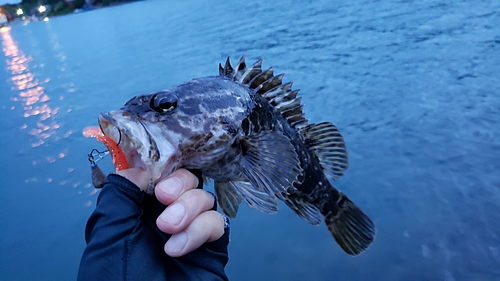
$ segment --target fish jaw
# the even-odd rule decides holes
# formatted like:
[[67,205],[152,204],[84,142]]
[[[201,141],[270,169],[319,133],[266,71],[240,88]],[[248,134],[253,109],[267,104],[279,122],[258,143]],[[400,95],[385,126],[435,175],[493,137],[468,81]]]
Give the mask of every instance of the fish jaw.
[[137,167],[146,169],[150,177],[150,183],[148,189],[148,193],[154,192],[154,186],[162,177],[171,173],[177,168],[177,161],[179,152],[176,145],[167,139],[158,126],[148,126],[147,121],[140,121],[137,116],[124,110],[110,111],[112,112],[101,113],[98,119],[99,124],[103,133],[116,141],[125,154],[130,168]]

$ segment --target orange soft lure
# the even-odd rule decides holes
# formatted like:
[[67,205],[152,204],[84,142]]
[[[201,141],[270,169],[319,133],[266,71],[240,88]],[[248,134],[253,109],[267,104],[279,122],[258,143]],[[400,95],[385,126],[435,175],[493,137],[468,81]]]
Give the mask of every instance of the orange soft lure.
[[117,171],[121,170],[128,169],[128,163],[125,155],[122,150],[115,141],[111,138],[103,134],[100,128],[96,126],[86,127],[82,132],[83,136],[88,138],[95,137],[99,141],[105,145],[112,157],[112,161]]

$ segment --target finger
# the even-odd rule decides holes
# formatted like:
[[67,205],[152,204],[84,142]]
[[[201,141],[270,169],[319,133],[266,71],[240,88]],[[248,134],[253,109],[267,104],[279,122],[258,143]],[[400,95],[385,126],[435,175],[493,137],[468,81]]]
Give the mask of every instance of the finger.
[[157,225],[160,230],[166,233],[174,234],[182,231],[200,214],[211,209],[215,202],[214,196],[204,190],[198,189],[193,189],[185,192],[176,200],[170,205],[163,212],[157,219]]
[[182,232],[172,235],[165,245],[164,250],[169,256],[176,257],[182,256],[198,248],[205,243],[215,241],[224,235],[224,219],[221,214],[215,211],[208,211],[197,216],[189,226]]
[[166,178],[158,183],[155,188],[155,194],[158,200],[165,205],[169,205],[173,203],[179,196],[188,190],[195,189],[198,185],[198,178],[186,169],[179,169],[171,174]]

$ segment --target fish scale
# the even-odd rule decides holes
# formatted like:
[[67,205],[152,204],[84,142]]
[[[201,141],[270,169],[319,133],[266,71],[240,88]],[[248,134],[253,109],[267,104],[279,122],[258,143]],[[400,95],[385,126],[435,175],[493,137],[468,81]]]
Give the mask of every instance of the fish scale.
[[375,227],[372,221],[344,194],[333,187],[328,178],[337,179],[343,175],[348,167],[347,149],[338,128],[328,122],[309,124],[304,114],[298,90],[292,90],[292,83],[282,83],[284,74],[274,75],[273,67],[262,71],[262,58],[247,69],[244,55],[233,69],[228,58],[224,66],[219,65],[219,76],[196,78],[173,88],[135,97],[128,101],[122,109],[100,114],[99,123],[105,134],[117,128],[123,137],[119,145],[127,149],[126,154],[140,154],[143,166],[151,173],[151,185],[147,192],[152,193],[155,183],[178,168],[199,169],[205,176],[213,179],[217,200],[222,211],[232,218],[236,217],[239,204],[243,202],[264,213],[274,213],[278,211],[277,199],[282,201],[307,223],[317,225],[324,220],[331,234],[342,249],[348,254],[357,255],[366,249],[372,242],[375,236]]

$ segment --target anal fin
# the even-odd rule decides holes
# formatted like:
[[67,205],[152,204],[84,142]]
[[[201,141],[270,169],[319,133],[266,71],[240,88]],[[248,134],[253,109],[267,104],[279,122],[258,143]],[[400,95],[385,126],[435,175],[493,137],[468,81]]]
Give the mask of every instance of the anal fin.
[[291,209],[300,217],[309,224],[314,225],[319,225],[321,221],[322,216],[317,208],[313,204],[309,203],[298,197],[285,196],[282,200],[284,201],[287,206]]

